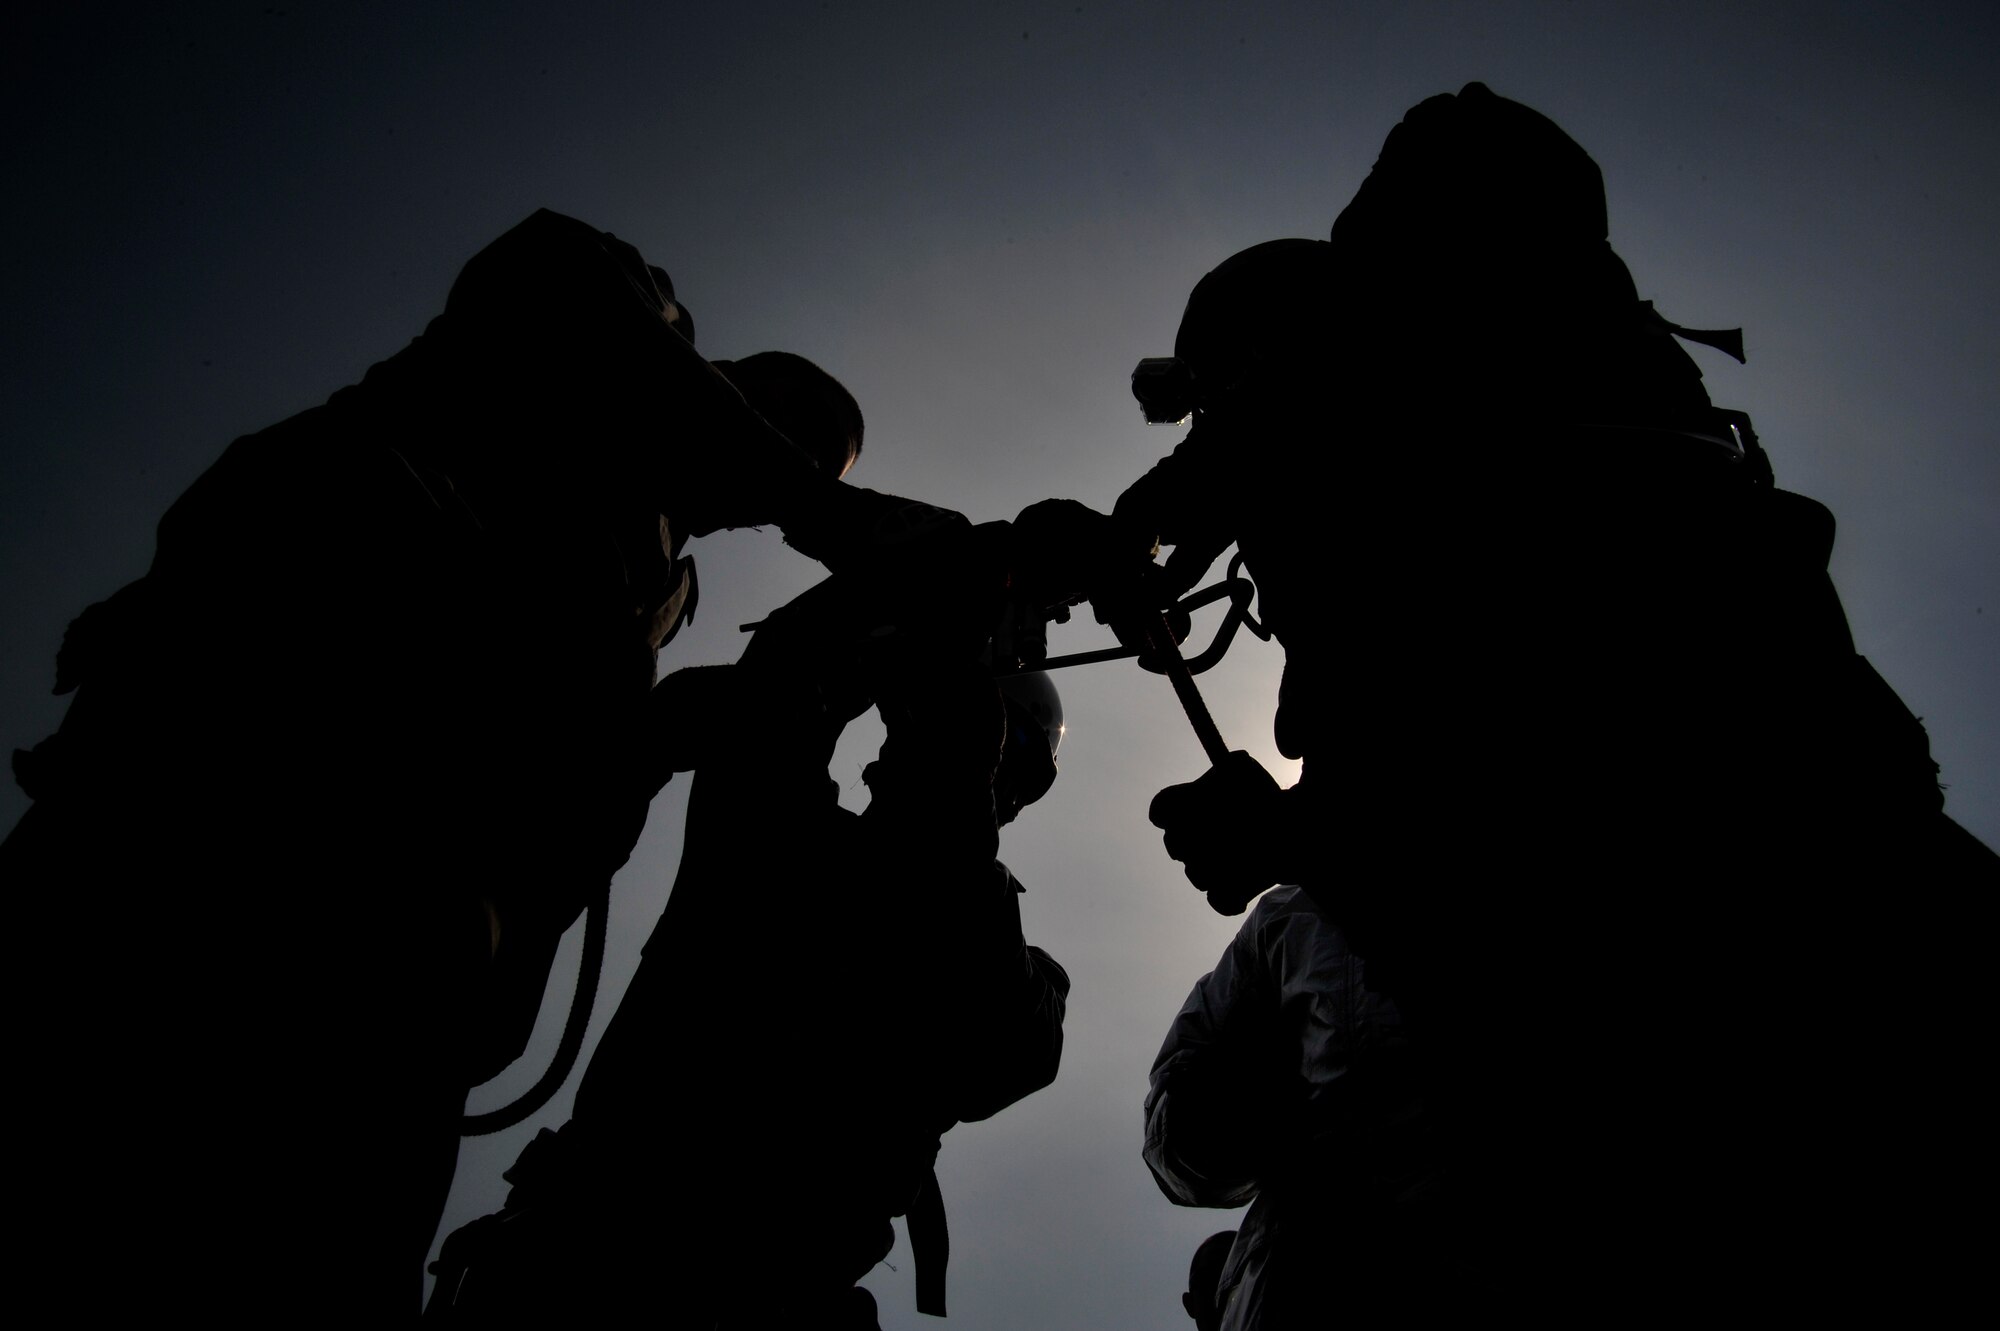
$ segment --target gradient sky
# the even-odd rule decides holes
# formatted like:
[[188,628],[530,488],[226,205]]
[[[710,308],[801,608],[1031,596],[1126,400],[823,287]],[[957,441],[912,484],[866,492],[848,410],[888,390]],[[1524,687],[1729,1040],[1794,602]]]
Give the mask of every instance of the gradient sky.
[[[1662,313],[1691,327],[1744,326],[1747,367],[1695,347],[1716,402],[1752,413],[1784,485],[1829,504],[1841,526],[1832,567],[1860,648],[1928,725],[1954,816],[2000,846],[2000,262],[2000,12],[1989,5],[1697,4],[318,4],[65,5],[5,20],[5,301],[0,386],[0,745],[30,746],[61,717],[48,688],[63,624],[146,569],[158,515],[232,438],[318,403],[421,331],[465,258],[543,205],[614,231],[671,272],[712,358],[782,347],[817,359],[853,388],[870,422],[858,482],[998,519],[1051,494],[1104,507],[1176,437],[1141,423],[1126,382],[1136,358],[1168,352],[1188,289],[1228,253],[1278,235],[1322,236],[1409,105],[1475,78],[1550,115],[1598,159],[1607,181],[1613,242]],[[1177,1210],[1159,1196],[1138,1157],[1146,1069],[1175,1008],[1233,931],[1187,886],[1143,818],[1152,791],[1205,765],[1166,683],[1123,662],[1067,672],[1064,779],[1003,838],[1002,853],[1027,887],[1025,926],[1073,975],[1064,1076],[1028,1103],[947,1137],[940,1170],[954,1235],[949,1327],[1158,1329],[1187,1324],[1176,1301],[1194,1245],[1232,1213]],[[702,615],[671,647],[667,667],[734,659],[748,622],[816,579],[771,531],[701,541]],[[663,792],[634,860],[618,878],[600,1027],[672,882],[687,784]],[[1270,742],[1278,650],[1246,639],[1203,684],[1225,735],[1286,773]],[[529,1125],[465,1148],[447,1227],[495,1207]],[[872,1279],[889,1329],[919,1327],[902,1243]],[[492,1108],[540,1073],[561,1017],[552,1010],[526,1060],[472,1101]],[[330,1188],[298,1142],[299,1205]],[[1056,651],[1101,646],[1101,630],[1057,629]],[[834,775],[852,786],[865,752],[846,747]],[[11,783],[0,794],[0,828],[26,805]],[[87,940],[70,940],[83,984],[93,983]],[[1550,357],[1549,400],[1561,402],[1565,369]],[[1334,436],[1337,452],[1398,441]],[[553,988],[574,974],[573,936]],[[1443,754],[1432,800],[1451,793]]]

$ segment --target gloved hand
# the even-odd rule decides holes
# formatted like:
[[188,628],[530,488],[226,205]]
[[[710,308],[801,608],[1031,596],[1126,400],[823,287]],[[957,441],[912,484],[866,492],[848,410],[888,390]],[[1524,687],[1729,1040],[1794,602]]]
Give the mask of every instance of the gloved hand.
[[1132,526],[1074,500],[1052,498],[1029,505],[1012,522],[1015,573],[1027,584],[1027,589],[1046,604],[1072,603],[1081,598],[1097,599],[1139,585],[1153,567],[1154,548],[1151,537]]
[[1123,646],[1137,651],[1140,667],[1157,674],[1166,669],[1161,653],[1156,652],[1153,636],[1163,623],[1170,643],[1177,649],[1191,634],[1191,615],[1174,604],[1182,588],[1158,564],[1147,567],[1146,576],[1100,594],[1091,601],[1096,621],[1111,628]]
[[1162,606],[1196,585],[1219,556],[1237,541],[1240,460],[1233,453],[1234,438],[1227,432],[1198,426],[1176,449],[1126,489],[1114,503],[1113,519],[1133,529],[1146,532],[1173,550],[1156,578]]
[[[1144,528],[1070,500],[1050,499],[1026,507],[1013,522],[1015,572],[1033,599],[1045,606],[1068,605],[1087,598],[1097,621],[1111,627],[1125,646],[1146,651],[1148,630],[1159,610],[1172,606],[1182,588],[1168,585],[1166,571],[1153,561],[1158,545]],[[1167,619],[1173,642],[1178,646],[1190,632],[1187,614],[1169,609]]]
[[1297,860],[1295,831],[1285,793],[1255,758],[1238,749],[1192,783],[1167,787],[1154,796],[1148,818],[1163,831],[1168,856],[1182,863],[1188,879],[1207,895],[1210,906],[1225,917],[1242,913],[1253,898],[1291,874]]

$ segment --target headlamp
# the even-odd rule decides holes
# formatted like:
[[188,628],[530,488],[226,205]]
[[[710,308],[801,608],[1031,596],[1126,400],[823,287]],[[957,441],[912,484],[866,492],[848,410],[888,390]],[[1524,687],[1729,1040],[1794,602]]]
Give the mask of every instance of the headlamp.
[[1192,414],[1196,406],[1194,375],[1187,363],[1178,357],[1148,357],[1139,361],[1131,376],[1133,395],[1141,406],[1147,424],[1183,424]]

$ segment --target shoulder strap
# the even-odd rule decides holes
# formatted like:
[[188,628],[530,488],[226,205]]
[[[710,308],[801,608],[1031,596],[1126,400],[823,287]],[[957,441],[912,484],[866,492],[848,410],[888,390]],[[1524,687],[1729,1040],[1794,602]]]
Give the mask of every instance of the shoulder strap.
[[936,1173],[934,1168],[929,1171],[905,1215],[915,1269],[916,1303],[919,1312],[940,1317],[946,1316],[945,1281],[949,1252],[949,1236],[945,1212]]

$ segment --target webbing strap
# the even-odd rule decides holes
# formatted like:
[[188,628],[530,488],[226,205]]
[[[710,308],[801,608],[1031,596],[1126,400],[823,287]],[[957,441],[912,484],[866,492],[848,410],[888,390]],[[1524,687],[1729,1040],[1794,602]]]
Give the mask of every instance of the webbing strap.
[[607,877],[587,909],[583,950],[569,1013],[553,1060],[539,1081],[510,1105],[486,1113],[462,1116],[459,1127],[461,1137],[488,1135],[515,1126],[541,1110],[563,1086],[580,1053],[597,994],[607,938],[610,883]]
[[933,1169],[927,1175],[905,1216],[915,1270],[916,1304],[919,1312],[940,1317],[946,1316],[945,1281],[949,1252],[949,1235],[944,1207],[936,1173]]

